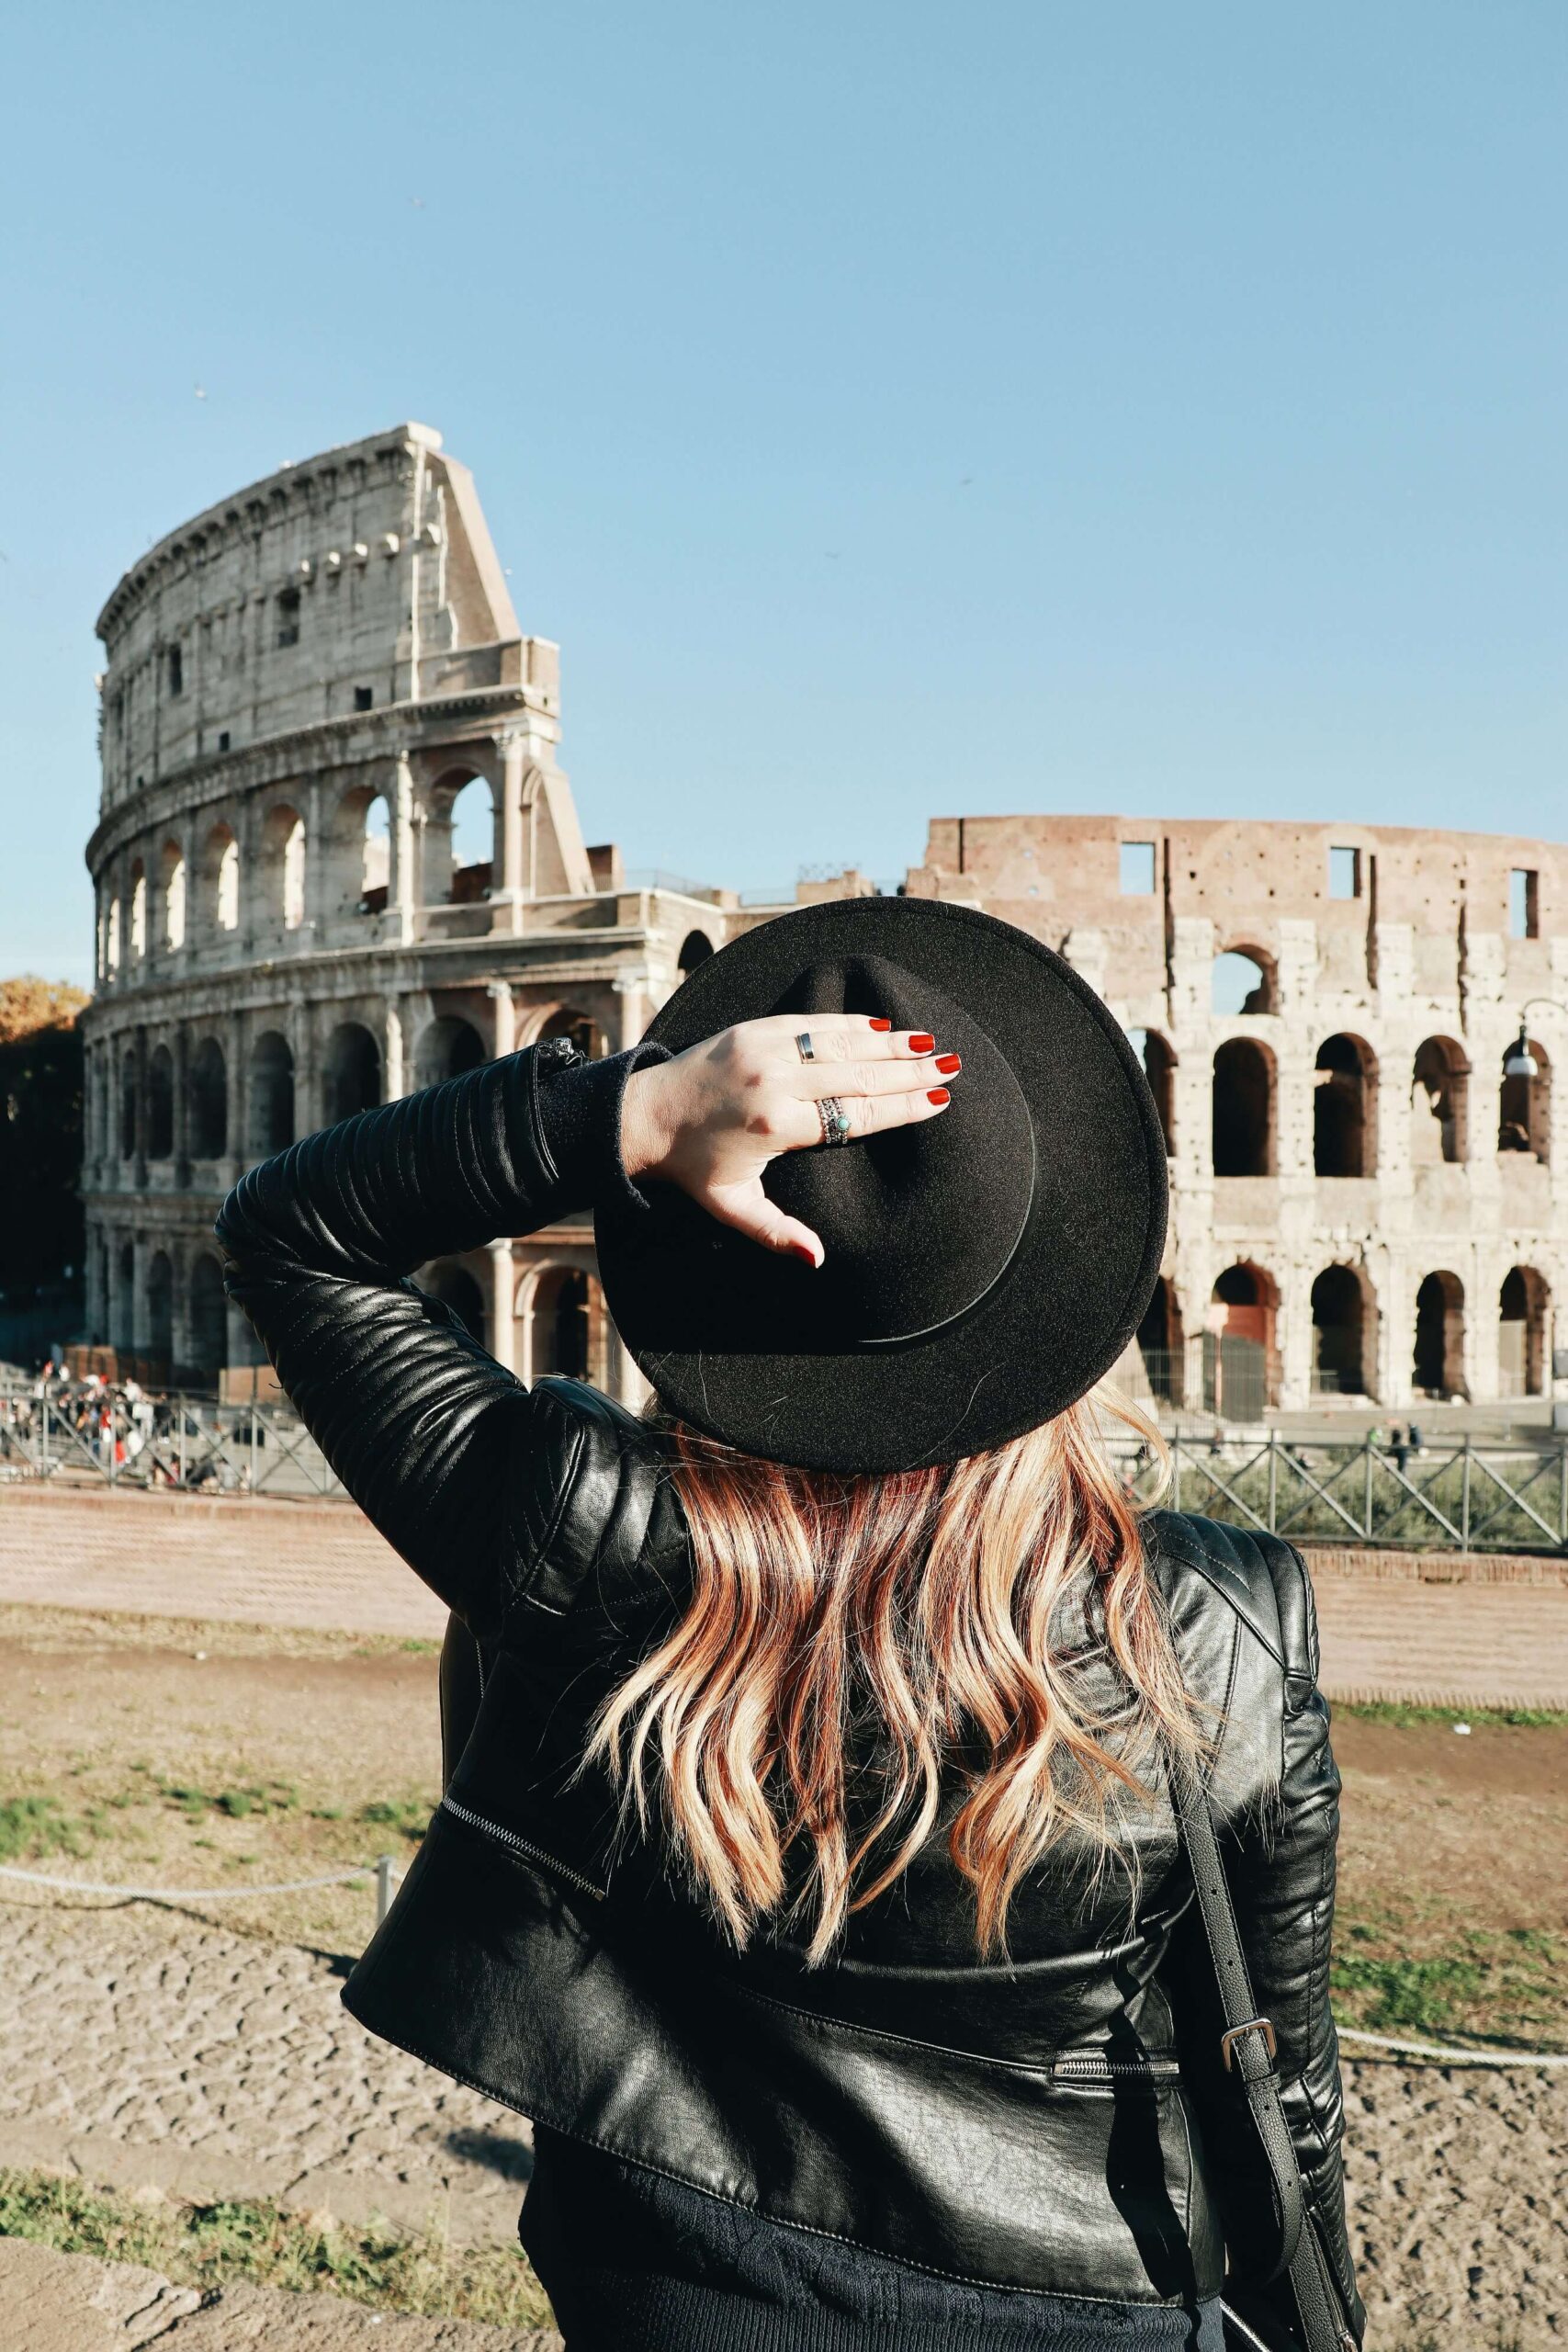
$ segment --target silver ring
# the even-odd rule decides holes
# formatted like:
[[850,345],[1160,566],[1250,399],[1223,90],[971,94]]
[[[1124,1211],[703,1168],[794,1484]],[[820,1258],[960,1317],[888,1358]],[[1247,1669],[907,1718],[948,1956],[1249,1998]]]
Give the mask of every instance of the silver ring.
[[817,1058],[810,1033],[799,1033],[795,1039],[802,1063],[813,1063]]
[[818,1099],[817,1102],[824,1146],[844,1145],[851,1137],[852,1122],[840,1100],[833,1095]]

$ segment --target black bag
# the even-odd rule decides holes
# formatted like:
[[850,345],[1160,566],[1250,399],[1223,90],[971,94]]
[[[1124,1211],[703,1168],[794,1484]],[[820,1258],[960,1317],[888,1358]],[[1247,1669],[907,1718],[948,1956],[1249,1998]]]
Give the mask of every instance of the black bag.
[[1280,2238],[1271,2267],[1253,2275],[1265,2287],[1288,2274],[1298,2319],[1292,2330],[1242,2282],[1227,2278],[1224,2302],[1225,2344],[1236,2352],[1358,2352],[1358,2341],[1314,2229],[1306,2215],[1303,2185],[1280,2096],[1273,2026],[1258,2015],[1208,1798],[1185,1758],[1172,1758],[1170,1781],[1177,1823],[1192,1872],[1199,1910],[1215,1973],[1224,2023],[1222,2049],[1225,2068],[1236,2075],[1247,2102],[1272,2185]]

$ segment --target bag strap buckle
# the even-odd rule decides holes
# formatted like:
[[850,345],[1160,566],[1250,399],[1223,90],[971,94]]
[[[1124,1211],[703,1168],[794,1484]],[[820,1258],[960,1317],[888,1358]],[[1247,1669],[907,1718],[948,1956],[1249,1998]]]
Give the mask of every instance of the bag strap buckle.
[[1225,2071],[1233,2071],[1235,2061],[1235,2044],[1244,2038],[1254,2033],[1261,2033],[1268,2059],[1272,2064],[1277,2054],[1277,2040],[1273,2025],[1268,2018],[1259,2016],[1229,2029],[1221,2037],[1221,2052]]

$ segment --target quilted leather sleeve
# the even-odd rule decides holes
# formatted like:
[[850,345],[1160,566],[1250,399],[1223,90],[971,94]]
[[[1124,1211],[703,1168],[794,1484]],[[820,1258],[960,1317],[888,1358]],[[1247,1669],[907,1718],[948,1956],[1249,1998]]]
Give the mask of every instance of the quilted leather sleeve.
[[[1338,2049],[1330,2006],[1329,1981],[1341,1782],[1330,1747],[1328,1708],[1318,1689],[1318,1634],[1310,1579],[1299,1552],[1274,1538],[1257,1540],[1274,1586],[1285,1682],[1279,1796],[1227,1841],[1226,1868],[1258,2009],[1275,2025],[1282,2099],[1313,2222],[1359,2333],[1365,2319],[1356,2292],[1347,2235],[1341,2153],[1344,2114]],[[1188,2077],[1197,2097],[1204,2140],[1221,2197],[1233,2267],[1245,2278],[1250,2248],[1270,2243],[1271,2209],[1258,2146],[1246,2107],[1220,2059],[1221,2018],[1210,1957],[1194,1904],[1182,1920],[1172,1953]],[[1281,2319],[1295,2324],[1288,2281],[1272,2288]]]
[[[587,1064],[560,1039],[487,1066],[310,1136],[250,1171],[226,1200],[217,1225],[229,1295],[243,1308],[296,1407],[349,1493],[415,1571],[478,1634],[499,1626],[509,1606],[519,1557],[510,1524],[520,1459],[542,1444],[561,1450],[560,1476],[570,1475],[559,1412],[542,1418],[534,1396],[482,1349],[450,1311],[415,1288],[409,1272],[434,1257],[532,1231],[626,1183],[617,1149],[620,1094],[637,1054]],[[550,1484],[547,1463],[530,1484]]]

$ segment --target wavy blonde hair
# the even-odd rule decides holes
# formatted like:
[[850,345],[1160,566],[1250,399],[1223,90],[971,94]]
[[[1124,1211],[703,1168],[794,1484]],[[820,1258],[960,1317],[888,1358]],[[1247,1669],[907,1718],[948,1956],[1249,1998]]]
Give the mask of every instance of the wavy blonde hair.
[[[1008,1906],[1020,1883],[1070,1828],[1084,1833],[1099,1863],[1123,1849],[1117,1824],[1126,1803],[1149,1800],[1148,1771],[1163,1741],[1195,1754],[1204,1742],[1179,1670],[1161,1599],[1145,1562],[1138,1506],[1110,1459],[1099,1420],[1105,1408],[1138,1431],[1164,1484],[1168,1460],[1157,1429],[1104,1389],[1036,1430],[953,1464],[886,1476],[831,1476],[783,1467],[671,1424],[673,1477],[690,1532],[695,1584],[678,1625],[614,1692],[598,1715],[591,1749],[619,1787],[625,1822],[647,1834],[657,1815],[691,1881],[738,1947],[776,1912],[805,1933],[811,1962],[827,1958],[849,1917],[891,1887],[931,1834],[956,1774],[961,1799],[946,1836],[951,1860],[974,1890],[979,1951],[1005,1954]],[[1092,1649],[1108,1652],[1122,1692],[1111,1717],[1086,1703],[1069,1657],[1054,1648],[1053,1618],[1069,1598],[1081,1609]],[[867,1734],[883,1760],[868,1803],[863,1768]]]

